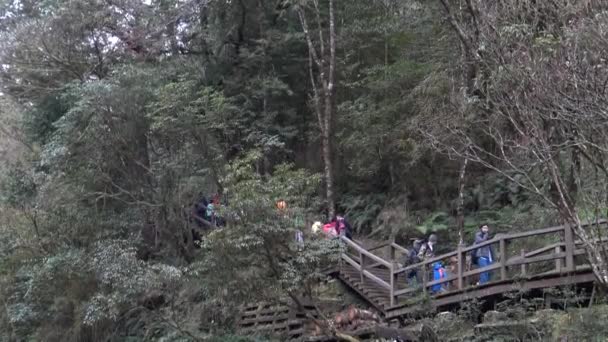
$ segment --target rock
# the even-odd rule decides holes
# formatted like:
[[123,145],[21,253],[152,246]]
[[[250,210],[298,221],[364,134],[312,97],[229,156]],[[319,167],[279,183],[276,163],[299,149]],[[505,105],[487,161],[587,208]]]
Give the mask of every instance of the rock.
[[511,340],[521,341],[522,340],[530,340],[531,335],[535,333],[534,329],[531,325],[524,321],[504,321],[500,322],[486,323],[475,325],[475,334],[479,341]]
[[502,312],[491,310],[493,311],[487,311],[484,315],[483,319],[483,323],[496,323],[506,321],[508,320],[508,315]]
[[139,298],[138,303],[142,306],[146,307],[147,309],[152,310],[156,309],[161,306],[165,303],[165,298],[163,293],[159,291],[152,291],[145,294],[141,297]]
[[440,326],[447,324],[451,324],[455,321],[460,319],[457,315],[451,312],[448,311],[444,312],[438,313],[434,320],[435,323]]
[[433,320],[433,327],[435,331],[441,338],[444,341],[450,340],[459,341],[463,340],[467,336],[473,334],[473,323],[466,321],[461,317],[451,312],[440,312]]

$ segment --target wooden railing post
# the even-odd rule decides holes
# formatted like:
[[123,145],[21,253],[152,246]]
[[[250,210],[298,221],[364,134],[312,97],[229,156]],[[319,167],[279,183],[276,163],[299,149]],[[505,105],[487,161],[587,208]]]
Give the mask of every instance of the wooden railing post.
[[359,252],[360,260],[360,281],[362,285],[364,282],[364,278],[365,260],[365,254],[364,254],[361,252]]
[[394,297],[395,289],[395,284],[396,286],[394,270],[395,266],[395,262],[393,261],[392,260],[390,267],[390,305],[392,308],[395,304],[395,295]]
[[575,245],[572,228],[569,224],[566,224],[564,230],[565,249],[566,255],[566,263],[565,267],[568,272],[575,270],[574,259],[574,253]]
[[457,268],[457,287],[459,290],[463,289],[464,285],[463,284],[464,280],[463,279],[464,264],[466,261],[466,259],[463,254],[462,249],[462,244],[459,244],[457,250],[457,257],[458,261]]
[[[521,273],[522,277],[525,276],[526,276],[526,265],[527,264],[523,263],[521,265]],[[523,249],[522,248],[520,254],[522,259],[525,259],[525,250]]]
[[500,270],[501,280],[506,280],[507,278],[506,263],[507,259],[506,254],[506,242],[504,238],[499,239],[500,259]]
[[429,277],[427,270],[427,265],[428,264],[424,263],[421,265],[422,279],[422,286],[423,292],[426,296],[427,292],[427,288],[426,285],[428,281],[428,275]]
[[389,246],[390,250],[390,259],[393,263],[395,260],[395,248],[393,246],[394,240],[394,238]]
[[[556,258],[555,261],[556,272],[561,272],[562,270],[562,259],[560,258]],[[555,253],[558,254],[562,252],[561,246],[556,246],[555,249]]]

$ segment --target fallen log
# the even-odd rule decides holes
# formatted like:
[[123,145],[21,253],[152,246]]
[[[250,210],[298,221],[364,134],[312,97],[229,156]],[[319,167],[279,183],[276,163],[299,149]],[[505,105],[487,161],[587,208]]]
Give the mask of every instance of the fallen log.
[[422,341],[428,341],[430,342],[439,341],[439,340],[436,334],[429,326],[423,325],[419,332],[415,332],[409,329],[398,328],[394,328],[383,326],[376,326],[375,331],[376,337],[380,338],[389,339],[393,339],[404,342],[409,341],[415,342]]

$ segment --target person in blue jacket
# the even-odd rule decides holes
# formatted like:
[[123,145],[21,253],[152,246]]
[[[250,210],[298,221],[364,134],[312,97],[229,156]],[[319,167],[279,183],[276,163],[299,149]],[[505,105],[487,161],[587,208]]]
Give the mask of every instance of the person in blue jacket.
[[[476,249],[475,254],[477,261],[477,265],[481,268],[487,267],[493,263],[495,259],[494,253],[491,245],[487,245]],[[481,225],[479,230],[475,236],[475,244],[480,244],[488,240],[489,240],[489,226],[485,224]],[[491,280],[491,272],[487,271],[480,274],[479,284],[485,284]]]
[[[440,261],[436,261],[438,262],[433,263],[433,279],[434,281],[442,279],[447,277],[447,275],[445,269],[443,265]],[[431,293],[435,294],[445,290],[444,284],[436,284],[432,286],[431,287]]]

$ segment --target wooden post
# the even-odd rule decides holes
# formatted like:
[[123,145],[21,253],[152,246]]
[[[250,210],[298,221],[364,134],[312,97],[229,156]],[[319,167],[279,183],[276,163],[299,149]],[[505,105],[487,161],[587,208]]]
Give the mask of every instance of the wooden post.
[[428,281],[428,278],[427,265],[428,264],[424,263],[421,265],[422,279],[422,285],[423,293],[425,294],[427,293],[427,289],[426,285]]
[[395,248],[393,246],[394,240],[391,241],[393,242],[389,245],[390,251],[390,260],[394,262],[395,260]]
[[362,285],[364,282],[364,276],[363,272],[365,267],[365,255],[361,252],[359,252],[360,258],[360,281]]
[[504,238],[499,239],[500,257],[500,264],[501,268],[500,269],[501,280],[507,280],[506,263],[507,260],[506,255],[507,255],[506,250],[506,243]]
[[[555,261],[556,272],[561,272],[562,270],[562,262],[561,258],[556,258]],[[557,254],[561,253],[561,246],[556,246],[555,249],[555,253]]]
[[395,263],[396,262],[392,261],[390,267],[390,305],[392,308],[395,304],[395,299],[394,295],[396,282],[395,281],[395,276],[394,271]]
[[458,261],[457,268],[457,287],[460,291],[463,287],[463,278],[464,262],[467,260],[465,259],[462,250],[462,244],[459,244],[457,250],[457,257]]
[[[525,276],[526,276],[526,265],[527,264],[523,263],[521,265],[521,273],[522,277]],[[521,249],[521,253],[520,254],[522,259],[525,259],[525,250],[523,249]]]
[[566,266],[565,264],[566,271],[570,272],[575,270],[574,259],[574,253],[575,245],[574,241],[572,227],[566,223],[564,230],[565,249],[566,253]]

